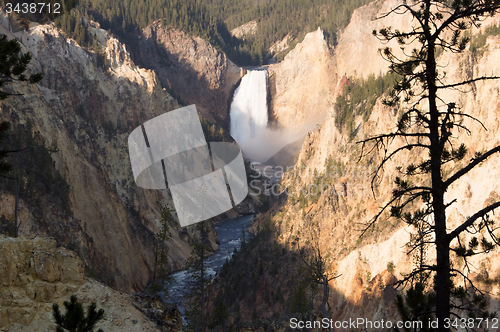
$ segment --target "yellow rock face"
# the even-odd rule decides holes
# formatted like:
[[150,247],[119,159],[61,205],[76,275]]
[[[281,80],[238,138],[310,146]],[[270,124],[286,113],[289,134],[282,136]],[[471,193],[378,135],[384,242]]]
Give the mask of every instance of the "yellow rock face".
[[39,236],[28,238],[8,238],[1,236],[0,241],[0,331],[23,331],[30,332],[55,330],[55,326],[52,316],[52,303],[58,303],[64,312],[63,302],[69,300],[70,295],[75,294],[80,302],[86,307],[92,302],[96,302],[98,309],[105,309],[104,319],[99,323],[99,327],[107,331],[117,331],[124,328],[143,331],[157,331],[157,327],[132,305],[132,299],[127,295],[116,291],[94,280],[85,278],[82,261],[76,254],[62,247],[58,247],[55,240]]

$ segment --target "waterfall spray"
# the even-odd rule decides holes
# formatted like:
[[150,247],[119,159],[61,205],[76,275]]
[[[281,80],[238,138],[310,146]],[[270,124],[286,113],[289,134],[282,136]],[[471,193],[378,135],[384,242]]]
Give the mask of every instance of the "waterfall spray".
[[264,162],[277,153],[288,144],[293,142],[304,136],[305,132],[292,132],[286,129],[273,129],[268,126],[267,89],[268,78],[266,70],[251,70],[243,77],[239,86],[235,91],[230,110],[230,134],[239,145],[245,157],[253,161]]

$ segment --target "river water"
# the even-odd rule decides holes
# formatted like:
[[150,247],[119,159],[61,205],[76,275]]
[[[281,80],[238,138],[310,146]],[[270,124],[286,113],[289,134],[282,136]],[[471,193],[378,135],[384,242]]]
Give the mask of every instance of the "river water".
[[[227,259],[230,259],[235,249],[239,249],[241,245],[242,235],[242,231],[244,228],[247,239],[250,235],[247,231],[248,226],[254,215],[249,215],[238,218],[225,220],[225,221],[218,223],[214,227],[220,243],[218,252],[216,252],[206,260],[206,272],[213,277],[216,273],[223,266]],[[189,274],[189,270],[182,270],[172,274],[173,280],[172,284],[169,288],[169,298],[164,300],[167,302],[176,304],[183,317],[183,321],[185,322],[185,309],[183,303],[183,297],[186,291],[187,281]]]

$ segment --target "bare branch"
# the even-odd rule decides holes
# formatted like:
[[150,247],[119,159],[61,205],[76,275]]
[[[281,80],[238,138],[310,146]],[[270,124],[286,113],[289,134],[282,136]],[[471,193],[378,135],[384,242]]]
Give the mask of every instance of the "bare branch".
[[378,135],[378,136],[371,137],[367,139],[355,142],[358,143],[356,144],[371,142],[369,141],[379,140],[385,138],[406,137],[429,137],[429,133],[410,133],[398,132],[394,132],[394,133]]
[[455,87],[460,86],[467,85],[478,81],[489,80],[493,80],[500,79],[500,76],[483,76],[481,77],[480,77],[464,81],[457,83],[450,84],[446,85],[436,86],[437,89],[446,89]]
[[361,238],[365,234],[368,229],[376,222],[386,209],[392,205],[396,201],[408,193],[417,190],[421,190],[416,193],[412,193],[410,197],[404,202],[399,206],[403,207],[407,205],[419,197],[426,193],[430,193],[433,188],[427,187],[412,187],[401,191],[396,195],[387,203],[382,207],[375,217],[370,220],[367,225],[362,232],[360,236]]
[[477,157],[478,158],[473,158],[471,163],[470,163],[459,171],[457,172],[449,178],[443,183],[443,188],[445,189],[447,188],[453,183],[471,170],[480,163],[495,153],[500,152],[500,146],[498,146]]
[[448,235],[448,241],[450,241],[455,238],[462,232],[473,224],[476,220],[485,216],[485,215],[499,207],[500,207],[500,202],[496,202],[480,210],[470,217],[463,223],[450,233]]
[[413,278],[420,275],[421,273],[431,271],[436,271],[438,266],[434,265],[421,265],[418,269],[414,269],[413,271],[408,274],[405,275],[403,279],[398,281],[393,284],[396,285],[396,288],[403,285]]

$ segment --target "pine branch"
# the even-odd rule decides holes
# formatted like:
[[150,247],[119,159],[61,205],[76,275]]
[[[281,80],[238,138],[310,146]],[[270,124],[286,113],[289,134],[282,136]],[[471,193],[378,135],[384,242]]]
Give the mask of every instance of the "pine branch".
[[445,191],[451,184],[452,184],[470,171],[476,166],[483,161],[495,153],[500,152],[500,146],[496,146],[498,147],[493,148],[480,156],[472,159],[472,162],[468,164],[468,165],[457,172],[445,181],[444,180],[443,187]]
[[500,206],[500,202],[496,202],[480,210],[470,217],[463,223],[450,233],[448,235],[448,241],[450,241],[459,236],[462,232],[473,224],[478,219],[483,217]]
[[444,89],[453,88],[459,86],[467,85],[478,81],[489,80],[495,80],[500,79],[500,76],[483,76],[481,77],[480,77],[464,81],[457,83],[450,84],[446,85],[436,86],[437,89]]

